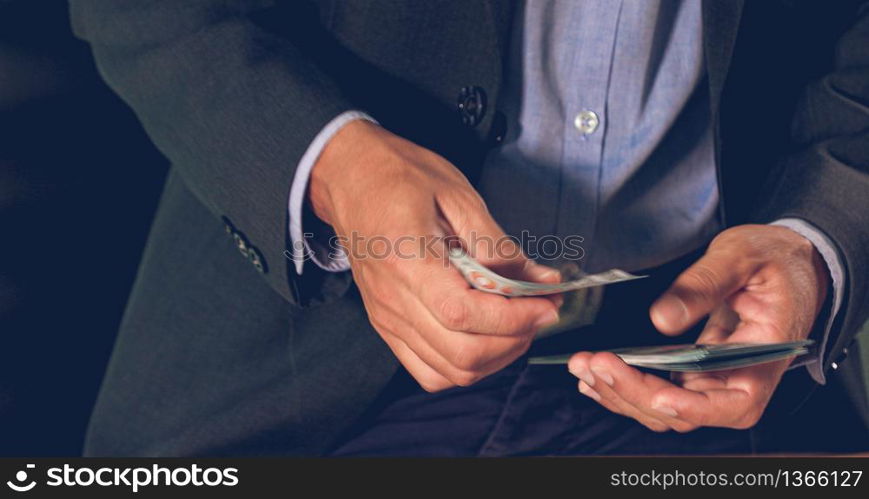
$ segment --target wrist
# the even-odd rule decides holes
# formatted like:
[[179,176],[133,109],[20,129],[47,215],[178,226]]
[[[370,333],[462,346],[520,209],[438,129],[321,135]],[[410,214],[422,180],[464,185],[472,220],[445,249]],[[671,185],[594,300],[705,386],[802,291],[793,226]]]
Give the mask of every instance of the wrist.
[[812,265],[817,280],[819,295],[817,302],[816,316],[821,312],[831,286],[831,277],[829,268],[826,262],[818,250],[813,245],[812,256]]
[[831,279],[830,273],[827,265],[824,259],[812,241],[804,235],[788,228],[788,236],[794,239],[796,247],[799,248],[798,254],[802,256],[803,261],[808,261],[809,267],[816,293],[814,304],[814,313],[811,317],[816,318],[820,312],[827,297]]
[[361,145],[366,143],[366,136],[371,134],[373,129],[378,129],[377,125],[365,120],[356,120],[345,125],[330,139],[312,168],[307,197],[313,212],[317,217],[330,225],[334,225],[334,204],[336,192],[340,184],[347,181],[352,169],[347,168],[349,163],[357,163],[362,150]]

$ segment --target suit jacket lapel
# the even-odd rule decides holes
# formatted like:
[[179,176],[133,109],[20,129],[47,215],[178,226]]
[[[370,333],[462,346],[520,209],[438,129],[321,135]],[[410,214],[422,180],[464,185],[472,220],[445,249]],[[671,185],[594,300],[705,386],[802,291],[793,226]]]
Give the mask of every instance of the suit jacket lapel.
[[500,60],[503,61],[508,52],[513,28],[512,24],[513,17],[517,8],[517,3],[522,3],[511,0],[486,0],[487,11],[495,28],[498,38],[498,47],[500,51]]
[[717,116],[718,107],[722,90],[727,74],[743,8],[743,0],[703,0],[703,32],[704,52],[709,81],[710,95],[713,116]]
[[704,52],[708,77],[711,116],[714,122],[715,162],[719,195],[719,216],[722,224],[727,225],[726,194],[724,173],[722,166],[720,145],[719,112],[721,93],[727,74],[742,12],[743,0],[703,0],[703,34]]

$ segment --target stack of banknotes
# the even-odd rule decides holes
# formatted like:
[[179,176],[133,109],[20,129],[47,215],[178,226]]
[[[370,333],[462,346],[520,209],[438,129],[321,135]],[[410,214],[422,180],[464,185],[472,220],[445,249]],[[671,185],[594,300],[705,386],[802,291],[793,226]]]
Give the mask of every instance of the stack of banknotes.
[[[630,365],[667,371],[693,372],[727,370],[771,362],[807,353],[812,340],[764,344],[732,343],[718,344],[691,344],[626,348],[609,350]],[[595,274],[588,274],[574,280],[555,284],[546,284],[515,280],[504,277],[482,265],[460,248],[453,248],[449,255],[450,262],[458,269],[472,287],[481,291],[511,297],[549,295],[643,278],[619,269],[614,269]],[[528,361],[532,364],[567,364],[570,354],[541,357],[533,357]]]
[[[812,340],[804,340],[791,342],[764,344],[735,343],[715,344],[689,344],[616,349],[609,351],[620,357],[625,363],[634,366],[674,372],[698,372],[728,370],[771,362],[807,353]],[[540,357],[529,358],[529,364],[567,364],[571,354]]]

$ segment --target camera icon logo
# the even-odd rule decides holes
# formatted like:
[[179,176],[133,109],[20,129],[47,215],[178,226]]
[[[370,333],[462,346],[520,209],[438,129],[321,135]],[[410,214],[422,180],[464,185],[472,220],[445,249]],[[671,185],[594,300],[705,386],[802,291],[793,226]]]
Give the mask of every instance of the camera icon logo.
[[[7,486],[17,492],[26,492],[32,490],[36,485],[36,480],[26,484],[24,483],[28,478],[28,474],[26,470],[20,470],[15,475],[15,481],[7,481]],[[35,469],[35,464],[27,464],[25,469]]]

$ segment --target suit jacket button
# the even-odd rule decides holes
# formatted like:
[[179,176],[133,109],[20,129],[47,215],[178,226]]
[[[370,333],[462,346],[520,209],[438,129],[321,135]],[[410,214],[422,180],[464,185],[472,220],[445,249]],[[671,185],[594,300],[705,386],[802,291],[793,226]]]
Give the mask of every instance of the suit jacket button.
[[459,112],[462,123],[470,127],[475,127],[480,123],[485,115],[487,102],[485,92],[481,87],[475,86],[462,87],[458,97],[457,108]]
[[251,262],[259,273],[265,274],[267,272],[267,268],[264,260],[261,254],[255,247],[251,246],[248,250],[248,257]]
[[234,234],[234,227],[230,221],[226,216],[222,216],[221,219],[224,224],[224,228],[226,233],[230,235]]
[[248,246],[246,239],[242,235],[237,232],[233,232],[232,236],[238,250],[245,258],[249,258],[248,253],[249,253]]

